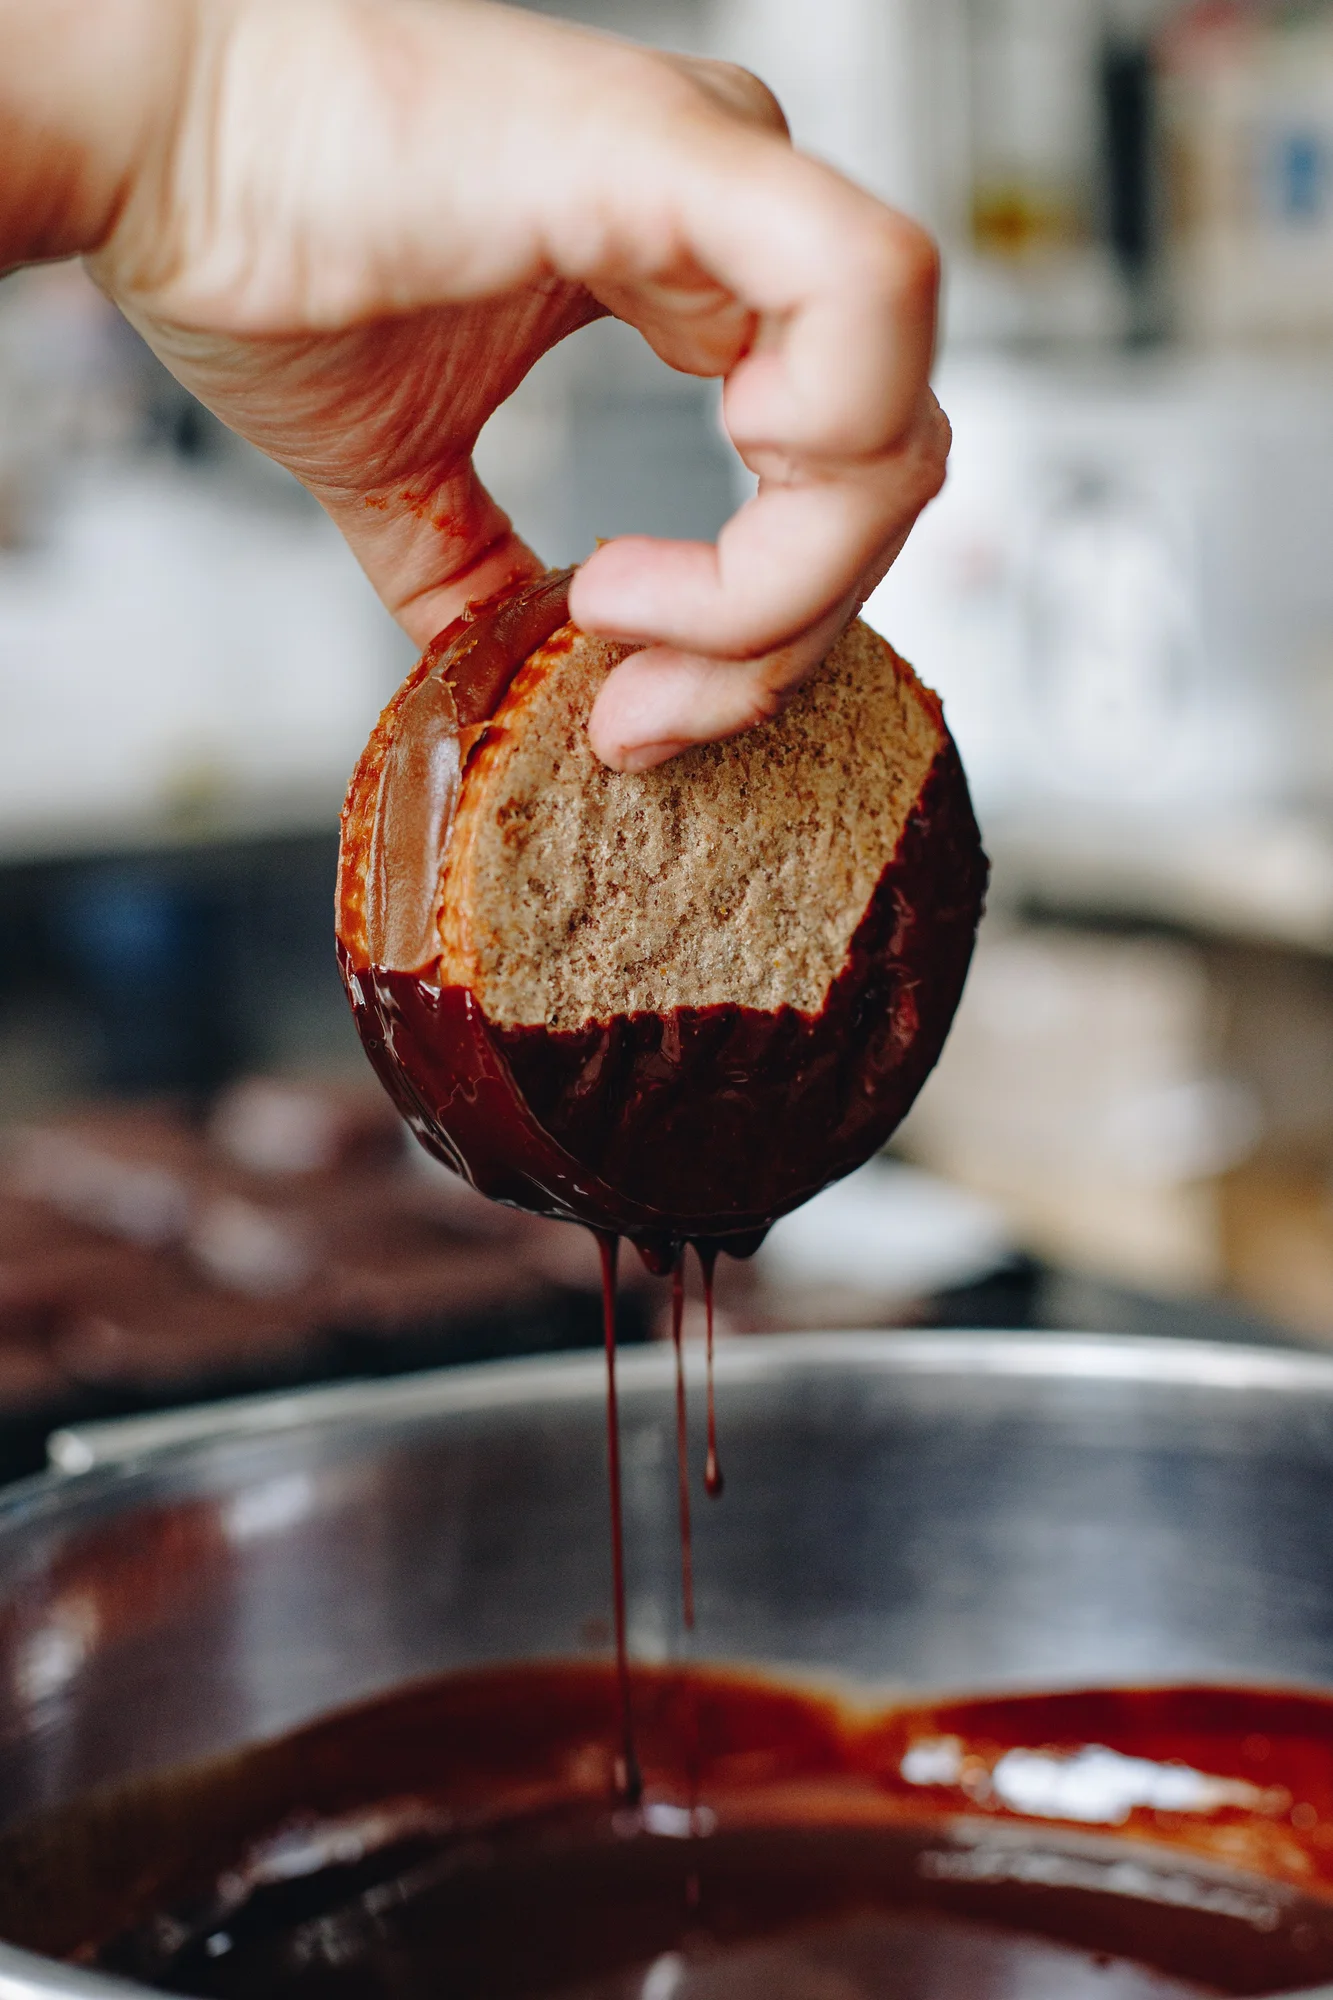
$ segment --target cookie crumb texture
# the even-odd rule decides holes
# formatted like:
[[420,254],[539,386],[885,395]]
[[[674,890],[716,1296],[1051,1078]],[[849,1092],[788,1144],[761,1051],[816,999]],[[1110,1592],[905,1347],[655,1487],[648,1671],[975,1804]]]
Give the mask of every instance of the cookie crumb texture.
[[822,1008],[885,867],[891,862],[945,734],[938,705],[879,637],[858,622],[843,635],[819,673],[777,719],[740,737],[695,749],[645,774],[614,774],[594,756],[585,725],[598,689],[623,651],[565,627],[520,670],[466,778],[441,887],[441,982],[468,986],[496,1025],[572,1030],[623,1015],[739,1005],[770,1013],[785,1007],[813,1016]]

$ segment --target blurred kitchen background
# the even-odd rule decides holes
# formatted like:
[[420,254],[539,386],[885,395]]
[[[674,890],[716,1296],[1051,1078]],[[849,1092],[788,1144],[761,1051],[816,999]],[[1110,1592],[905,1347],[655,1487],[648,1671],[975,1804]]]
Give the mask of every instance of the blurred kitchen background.
[[[1333,5],[1248,0],[588,0],[581,17],[653,42],[742,60],[778,89],[798,138],[928,222],[944,241],[949,279],[938,388],[957,432],[951,482],[867,612],[946,698],[996,867],[990,911],[953,1042],[888,1160],[779,1228],[754,1266],[727,1269],[724,1327],[985,1322],[1333,1341]],[[403,1148],[369,1081],[332,966],[330,913],[338,805],[349,768],[411,655],[317,508],[179,391],[75,267],[55,267],[0,283],[0,1472],[36,1462],[51,1422],[225,1391],[597,1339],[592,1249],[574,1232],[495,1213]],[[718,426],[714,388],[670,376],[623,328],[598,326],[547,358],[482,439],[483,473],[539,550],[564,562],[615,531],[712,535],[747,487]],[[632,1337],[661,1332],[661,1294],[636,1279],[626,1313]]]

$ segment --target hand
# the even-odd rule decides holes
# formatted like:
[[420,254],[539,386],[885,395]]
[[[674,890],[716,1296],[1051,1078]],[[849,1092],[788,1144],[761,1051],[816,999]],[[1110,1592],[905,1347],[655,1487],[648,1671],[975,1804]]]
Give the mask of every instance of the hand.
[[466,0],[168,0],[165,12],[190,23],[144,116],[89,267],[175,374],[227,423],[291,469],[336,520],[390,610],[421,644],[469,602],[540,566],[475,477],[470,458],[480,427],[549,347],[603,312],[630,322],[674,368],[724,379],[724,420],[760,488],[711,545],[624,538],[601,547],[575,577],[571,609],[585,628],[643,644],[607,681],[591,720],[594,747],[616,769],[646,768],[691,743],[730,734],[776,712],[883,574],[943,476],[949,430],[929,390],[937,281],[935,252],[923,233],[828,168],[794,152],[769,94],[743,71],[668,58],[537,16]]

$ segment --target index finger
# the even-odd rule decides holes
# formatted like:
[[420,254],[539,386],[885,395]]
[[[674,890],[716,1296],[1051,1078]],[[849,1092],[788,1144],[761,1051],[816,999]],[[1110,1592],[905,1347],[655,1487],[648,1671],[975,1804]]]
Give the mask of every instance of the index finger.
[[[724,528],[716,545],[631,540],[606,543],[579,573],[572,602],[579,621],[612,637],[655,640],[699,654],[743,660],[791,641],[828,613],[902,531],[939,482],[922,491],[920,468],[903,448],[919,415],[934,349],[938,262],[931,240],[913,224],[834,172],[764,136],[727,130],[696,158],[677,191],[677,250],[705,269],[756,318],[756,337],[727,373],[723,417],[741,456],[760,476],[760,491]],[[628,318],[625,282],[617,284],[616,310]],[[645,297],[653,291],[652,275],[640,278]]]
[[756,725],[774,715],[818,666],[844,625],[880,580],[904,542],[920,505],[938,488],[948,452],[950,426],[928,391],[909,440],[896,456],[895,481],[907,496],[898,530],[857,579],[854,589],[831,605],[795,638],[769,651],[741,660],[700,656],[660,642],[634,652],[611,673],[599,693],[589,724],[593,746],[606,763],[619,770],[645,770],[693,744],[716,740]]

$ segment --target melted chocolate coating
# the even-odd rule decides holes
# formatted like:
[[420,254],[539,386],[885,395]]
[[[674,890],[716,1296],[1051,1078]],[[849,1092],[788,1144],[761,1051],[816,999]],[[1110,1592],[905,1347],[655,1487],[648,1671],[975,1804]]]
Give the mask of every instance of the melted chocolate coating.
[[440,856],[451,831],[459,786],[468,759],[521,663],[567,621],[570,570],[547,573],[465,613],[435,637],[385,709],[352,776],[343,809],[336,904],[338,937],[358,965],[380,958],[401,963],[384,945],[402,945],[405,933],[420,939],[407,964],[429,963],[428,923],[433,911]]
[[723,1006],[626,1015],[571,1031],[495,1025],[469,990],[438,984],[429,974],[366,963],[344,931],[339,960],[359,1032],[376,1070],[424,1145],[493,1199],[633,1238],[655,1269],[668,1268],[681,1240],[711,1241],[741,1255],[753,1250],[772,1221],[869,1158],[901,1121],[939,1055],[963,987],[985,889],[986,865],[958,753],[945,740],[819,1014]]
[[[1211,1688],[1123,1690],[950,1702],[875,1714],[739,1673],[638,1668],[635,1679],[647,1801],[639,1813],[615,1812],[608,1797],[617,1719],[614,1673],[601,1665],[527,1667],[460,1675],[401,1691],[230,1759],[98,1792],[0,1836],[0,1927],[9,1938],[182,1992],[228,2000],[540,2000],[639,2000],[662,1987],[681,2000],[1010,2000],[1015,1993],[1061,1994],[1063,2000],[1163,2000],[1170,1994],[1290,1992],[1333,1974],[1333,1705],[1322,1696]],[[1008,1796],[1016,1773],[1085,1771],[1089,1758],[1122,1774],[1102,1804],[1084,1781],[1068,1787],[1069,1819],[1051,1795],[1025,1814]],[[647,1984],[652,1966],[668,1952],[678,1960]]]

